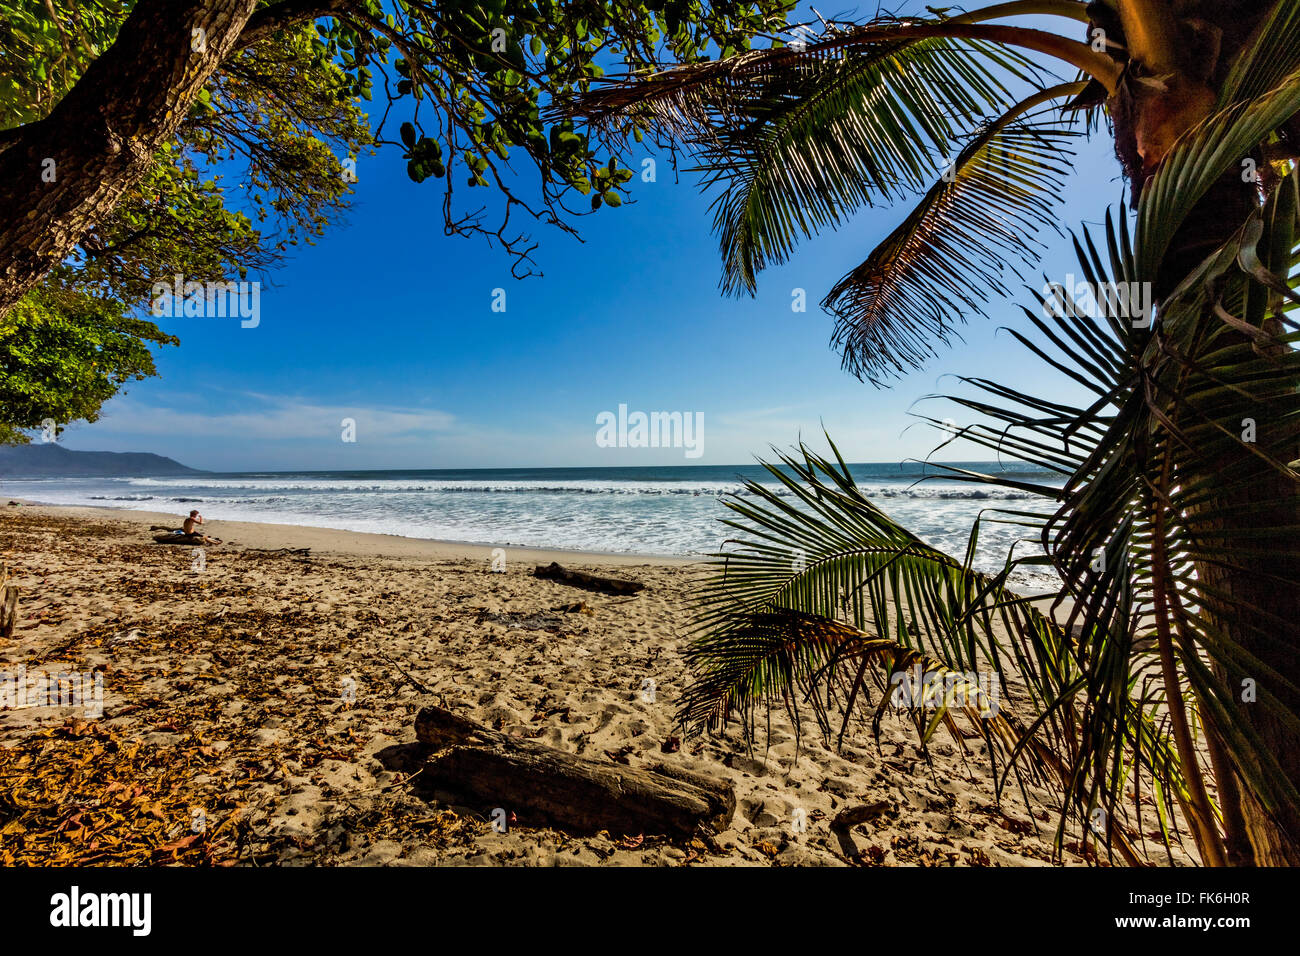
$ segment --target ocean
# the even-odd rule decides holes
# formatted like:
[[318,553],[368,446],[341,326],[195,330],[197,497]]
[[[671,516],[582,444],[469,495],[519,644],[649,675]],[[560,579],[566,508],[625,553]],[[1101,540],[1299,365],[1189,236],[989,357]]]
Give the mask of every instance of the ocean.
[[[0,493],[47,503],[173,512],[180,516],[197,507],[209,521],[236,520],[293,524],[469,543],[672,556],[699,556],[718,551],[733,532],[717,520],[731,514],[719,501],[725,494],[742,492],[745,478],[777,485],[760,466],[666,466],[662,467],[216,473],[191,476],[5,480]],[[930,544],[960,558],[965,552],[972,523],[983,510],[1043,508],[1045,502],[1026,493],[954,481],[935,467],[911,462],[849,465],[855,482],[878,506]],[[1026,529],[988,522],[995,515],[985,514],[976,564],[983,570],[998,568]],[[992,462],[965,462],[960,467],[1053,484],[1050,472],[1017,465],[1014,472]],[[1054,586],[1052,575],[1029,569],[1018,574],[1018,585],[1046,590]],[[1017,555],[1038,551],[1036,543],[1017,544]]]

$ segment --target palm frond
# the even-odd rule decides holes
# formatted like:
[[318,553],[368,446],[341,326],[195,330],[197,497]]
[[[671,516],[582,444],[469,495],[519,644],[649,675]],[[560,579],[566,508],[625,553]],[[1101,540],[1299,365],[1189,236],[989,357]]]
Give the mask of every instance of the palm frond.
[[1076,94],[1085,84],[1072,82],[1035,93],[978,133],[908,217],[857,267],[840,280],[821,304],[837,318],[832,344],[842,352],[845,369],[878,385],[885,377],[921,366],[949,337],[955,317],[982,310],[990,295],[1008,295],[1001,276],[1007,265],[1026,261],[1044,246],[1037,234],[1057,228],[1052,211],[1058,204],[1071,169],[1070,140],[1085,132],[1062,122],[1057,108],[1034,114],[1035,107]]
[[1275,0],[1272,9],[1256,30],[1255,41],[1244,45],[1242,52],[1232,67],[1220,90],[1218,101],[1220,107],[1254,99],[1281,85],[1287,76],[1300,68],[1300,6],[1288,0]]
[[[699,678],[681,715],[697,729],[716,729],[732,714],[752,725],[754,704],[764,700],[810,711],[827,734],[831,709],[848,714],[867,699],[866,674],[891,673],[903,648],[960,673],[990,666],[1016,693],[1015,743],[1001,748],[988,725],[989,755],[1008,773],[1055,780],[1060,792],[1058,840],[1071,814],[1082,822],[1096,807],[1139,821],[1143,799],[1154,799],[1165,839],[1178,840],[1178,820],[1186,824],[1206,863],[1223,862],[1226,811],[1212,799],[1199,734],[1228,755],[1244,789],[1274,813],[1300,800],[1260,729],[1267,724],[1299,731],[1300,680],[1265,663],[1300,640],[1300,624],[1269,615],[1264,597],[1271,588],[1300,589],[1300,464],[1293,461],[1300,438],[1300,334],[1292,317],[1300,243],[1300,173],[1294,172],[1234,238],[1163,302],[1156,323],[1111,313],[1083,316],[1071,300],[1040,292],[1036,310],[1025,310],[1041,337],[1017,336],[1037,357],[1090,387],[1091,404],[1080,406],[1037,398],[981,378],[965,379],[986,398],[953,397],[984,420],[954,433],[1019,461],[1037,462],[1067,477],[1062,488],[949,469],[954,477],[1038,492],[1045,506],[1001,515],[1035,535],[1062,582],[1063,621],[1050,620],[1006,586],[1013,559],[997,574],[973,570],[977,523],[964,562],[942,554],[896,524],[858,491],[838,451],[833,462],[805,448],[768,468],[779,488],[750,483],[745,495],[727,502],[740,538],[720,559],[720,574],[700,592],[700,636],[690,658]],[[1075,242],[1079,271],[1094,288],[1142,281],[1141,258],[1127,227],[1108,214],[1101,246],[1087,230]],[[1245,421],[1268,422],[1268,436],[1242,436]],[[1269,474],[1276,490],[1262,499],[1251,494]],[[1242,685],[1258,689],[1246,704]]]
[[701,141],[699,170],[708,186],[720,185],[721,191],[713,203],[714,224],[723,258],[723,289],[728,292],[755,291],[758,271],[787,260],[799,239],[842,224],[858,209],[916,193],[945,162],[953,145],[972,133],[986,115],[998,115],[1013,98],[1003,82],[1029,66],[991,45],[934,39],[915,41],[899,48],[868,48],[824,63],[787,83],[769,84],[747,104],[745,121],[718,127],[711,138]]
[[1243,157],[1247,157],[1275,130],[1300,112],[1300,70],[1293,70],[1276,86],[1250,101],[1238,101],[1208,117],[1177,140],[1142,193],[1134,243],[1137,251],[1135,274],[1155,282],[1162,261],[1178,228],[1215,182],[1227,171],[1238,168]]
[[[768,470],[777,487],[755,482],[725,504],[740,517],[725,522],[743,534],[717,559],[718,573],[699,593],[698,635],[687,656],[697,679],[685,696],[679,716],[690,731],[718,730],[736,716],[752,738],[759,704],[778,702],[789,710],[797,728],[799,713],[813,715],[825,736],[833,735],[832,711],[839,711],[841,739],[855,711],[870,706],[869,675],[887,679],[918,662],[923,673],[939,675],[946,697],[929,703],[929,720],[916,722],[922,744],[941,722],[961,738],[965,735],[950,719],[961,714],[985,741],[999,787],[1007,780],[1047,782],[1061,794],[1059,837],[1069,817],[1085,820],[1100,805],[1119,822],[1132,816],[1121,805],[1123,784],[1135,767],[1161,777],[1169,801],[1181,800],[1182,786],[1177,759],[1157,724],[1150,699],[1123,695],[1098,703],[1088,696],[1089,676],[1067,631],[1006,586],[1014,561],[995,574],[971,569],[980,527],[976,524],[964,562],[943,554],[900,527],[861,494],[837,451],[833,462],[800,445],[800,456],[783,455]],[[1085,725],[1107,727],[1114,738],[1106,752],[1124,752],[1123,773],[1104,774],[1087,761],[1094,753],[1078,744]],[[991,715],[985,688],[1006,686],[1009,698]],[[1047,513],[1024,513],[1015,519],[1031,526],[1045,522]],[[886,702],[898,699],[888,694],[870,712],[876,728]],[[1100,635],[1117,621],[1090,623]]]
[[[1044,401],[975,378],[966,381],[993,397],[987,402],[956,396],[961,404],[1002,425],[966,427],[961,435],[991,449],[1057,466],[1069,475],[1056,512],[1041,527],[1041,540],[1075,608],[1067,622],[1083,635],[1078,648],[1080,671],[1088,676],[1088,699],[1109,713],[1131,698],[1134,677],[1145,667],[1161,690],[1161,712],[1189,779],[1183,807],[1208,863],[1216,860],[1215,816],[1193,740],[1195,727],[1205,725],[1231,755],[1244,786],[1270,809],[1296,805],[1298,795],[1258,731],[1265,724],[1300,730],[1295,703],[1300,697],[1295,674],[1281,673],[1264,662],[1300,639],[1296,623],[1267,613],[1267,592],[1300,588],[1300,477],[1291,458],[1300,443],[1300,333],[1291,319],[1277,311],[1292,302],[1300,186],[1294,171],[1265,207],[1164,302],[1154,331],[1108,315],[1082,319],[1047,295],[1031,317],[1047,341],[1018,338],[1040,358],[1089,382],[1100,400],[1087,408],[1052,406],[1044,417]],[[1087,234],[1076,244],[1080,269],[1092,284],[1142,281],[1138,254],[1108,215],[1104,257]],[[1086,739],[1092,760],[1117,759],[1109,718],[1092,720]],[[1245,439],[1241,426],[1267,420],[1269,435]],[[1141,663],[1136,647],[1155,648],[1159,671]],[[1243,707],[1242,686],[1258,687],[1258,701]]]
[[688,660],[700,668],[701,677],[683,697],[679,717],[686,725],[713,730],[725,725],[735,711],[749,708],[758,694],[786,701],[798,728],[799,702],[805,702],[825,728],[830,728],[829,706],[837,696],[846,716],[857,702],[872,704],[865,678],[875,675],[879,699],[872,712],[872,729],[878,738],[881,720],[891,706],[907,712],[914,718],[923,747],[942,723],[961,741],[966,737],[952,718],[962,716],[970,728],[982,728],[974,736],[990,735],[1009,754],[1020,738],[1002,707],[1000,688],[972,673],[959,671],[906,645],[887,638],[876,638],[836,620],[778,607],[749,615],[723,634],[715,634],[693,646]]
[[727,292],[754,291],[758,271],[787,259],[798,239],[840,224],[857,209],[883,201],[891,201],[923,189],[954,145],[976,131],[985,116],[999,116],[1016,101],[1007,84],[1018,80],[1039,86],[1040,71],[1026,57],[991,42],[933,36],[895,37],[901,22],[881,20],[855,28],[844,38],[835,33],[802,49],[791,46],[750,52],[729,59],[677,67],[632,83],[617,81],[580,99],[575,111],[593,125],[615,126],[635,120],[695,149],[705,184],[722,188],[712,206],[724,262],[722,285]]

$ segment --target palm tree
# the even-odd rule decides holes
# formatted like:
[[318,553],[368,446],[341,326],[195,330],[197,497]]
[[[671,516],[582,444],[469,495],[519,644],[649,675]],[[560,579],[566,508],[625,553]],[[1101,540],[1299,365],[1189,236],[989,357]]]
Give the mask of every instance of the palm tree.
[[[1090,394],[1077,406],[970,377],[956,400],[974,420],[954,434],[1057,475],[1039,483],[957,471],[959,479],[1013,486],[1041,497],[1045,506],[988,516],[1025,526],[1044,552],[987,574],[972,569],[978,524],[964,560],[946,556],[900,527],[860,492],[842,461],[802,448],[769,468],[784,492],[757,484],[729,503],[739,534],[704,593],[682,719],[694,729],[716,729],[737,714],[750,732],[758,704],[810,708],[828,734],[906,669],[942,676],[992,668],[1016,689],[1014,706],[998,712],[950,678],[930,700],[922,738],[965,715],[985,738],[999,785],[1036,776],[1059,792],[1058,841],[1075,825],[1132,864],[1149,859],[1144,819],[1155,813],[1164,842],[1189,837],[1206,865],[1300,864],[1300,336],[1295,325],[1300,87],[1300,4],[1154,0],[1016,0],[968,13],[825,24],[813,39],[617,80],[584,96],[571,111],[608,131],[644,127],[693,149],[712,188],[727,291],[753,291],[758,271],[789,257],[798,238],[838,224],[863,206],[920,192],[919,205],[825,300],[847,370],[877,385],[930,359],[962,320],[1002,293],[1004,268],[1033,260],[1071,174],[1072,137],[1110,132],[1134,209],[1107,212],[1104,228],[1075,235],[1078,269],[1094,296],[1051,287],[1024,310],[1037,332],[1018,341]],[[1049,563],[1062,581],[1055,614],[1046,614],[1009,588],[1010,575],[1026,561]],[[1024,14],[1063,25],[1060,32],[995,22]],[[1048,71],[1062,64],[1078,73],[1066,83]]]

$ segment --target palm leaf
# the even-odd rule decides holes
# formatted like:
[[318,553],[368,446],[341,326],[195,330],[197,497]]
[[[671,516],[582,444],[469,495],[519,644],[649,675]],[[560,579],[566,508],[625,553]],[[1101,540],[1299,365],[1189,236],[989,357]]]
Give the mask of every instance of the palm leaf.
[[[869,706],[868,675],[891,675],[915,662],[948,680],[949,687],[970,687],[972,672],[1015,687],[1016,700],[992,718],[978,695],[958,694],[962,707],[934,706],[928,723],[916,723],[923,745],[941,722],[962,736],[950,717],[963,715],[985,739],[999,788],[1008,780],[1049,782],[1061,793],[1059,838],[1070,816],[1087,822],[1098,806],[1117,822],[1141,816],[1141,808],[1122,809],[1122,788],[1136,766],[1165,782],[1169,801],[1182,798],[1179,766],[1153,716],[1153,699],[1125,695],[1094,703],[1078,651],[1063,629],[1005,586],[1015,561],[993,575],[972,570],[978,523],[964,562],[949,557],[911,535],[860,494],[837,451],[833,462],[801,445],[799,457],[780,455],[780,465],[766,466],[779,487],[752,482],[726,505],[740,517],[725,522],[743,534],[717,560],[719,572],[699,593],[698,635],[687,656],[697,679],[685,695],[679,716],[690,731],[717,730],[736,715],[752,740],[759,703],[781,702],[796,720],[806,710],[830,737],[832,710],[841,712],[841,739],[855,709]],[[1079,742],[1085,724],[1108,727],[1114,739],[1105,752],[1125,754],[1111,774],[1100,774]],[[1025,513],[1016,520],[1041,525],[1046,515]],[[1128,854],[1119,828],[1108,834]],[[992,679],[974,679],[981,688],[996,685]],[[872,712],[876,728],[885,701]]]
[[1015,101],[1006,84],[1016,79],[1036,83],[1039,72],[1027,58],[990,42],[932,37],[897,39],[890,30],[898,21],[877,20],[851,31],[853,45],[843,45],[835,33],[803,50],[789,47],[755,51],[724,60],[677,67],[630,84],[619,80],[580,99],[574,110],[596,126],[614,126],[636,121],[695,148],[706,185],[722,187],[712,206],[724,262],[722,286],[729,292],[754,291],[758,271],[787,259],[799,237],[838,225],[862,206],[893,200],[922,189],[952,146],[976,130],[983,116],[1000,114]]
[[1270,13],[1256,29],[1254,41],[1245,45],[1220,89],[1218,101],[1220,107],[1251,100],[1281,85],[1288,75],[1300,68],[1300,6],[1289,0],[1276,0]]
[[[1045,418],[1043,401],[975,378],[966,380],[995,398],[989,403],[959,396],[961,404],[1007,426],[968,426],[962,436],[990,448],[1051,464],[1070,474],[1056,513],[1042,525],[1041,540],[1076,607],[1068,623],[1081,632],[1079,667],[1088,677],[1088,699],[1113,712],[1128,698],[1142,659],[1138,646],[1157,649],[1163,720],[1175,723],[1190,787],[1183,798],[1185,818],[1212,828],[1215,811],[1199,779],[1201,772],[1191,739],[1195,727],[1206,723],[1229,751],[1244,784],[1270,808],[1296,804],[1297,794],[1256,729],[1265,720],[1300,731],[1291,701],[1300,693],[1294,680],[1266,665],[1260,653],[1295,643],[1297,624],[1273,617],[1249,595],[1219,584],[1216,568],[1237,573],[1248,567],[1264,588],[1300,588],[1300,519],[1278,520],[1275,503],[1300,493],[1300,477],[1287,462],[1300,440],[1299,334],[1285,315],[1266,333],[1267,291],[1278,304],[1293,294],[1282,279],[1295,271],[1297,186],[1294,172],[1260,212],[1163,303],[1156,333],[1122,321],[1083,322],[1046,296],[1038,313],[1028,312],[1049,344],[1019,337],[1036,355],[1063,370],[1073,364],[1101,398],[1090,408],[1052,407]],[[1081,270],[1090,282],[1141,281],[1137,254],[1108,215],[1105,257],[1087,236],[1076,244]],[[1109,718],[1092,720],[1086,736],[1090,760],[1119,759]],[[1247,419],[1270,422],[1268,438],[1245,442],[1237,425]],[[1260,686],[1258,703],[1243,709],[1240,691],[1244,681]],[[1197,837],[1208,862],[1214,862],[1216,836],[1203,832]],[[1276,496],[1259,497],[1261,475],[1275,475]],[[1106,555],[1104,571],[1093,568],[1097,554]]]
[[1056,227],[1052,214],[1071,170],[1068,140],[1083,133],[1044,113],[1027,115],[1042,104],[1076,94],[1085,84],[1073,82],[1042,91],[1026,99],[972,138],[947,172],[909,215],[860,265],[839,281],[822,304],[838,317],[832,343],[843,352],[845,369],[878,385],[885,376],[919,366],[936,353],[935,344],[947,342],[953,318],[967,311],[980,312],[990,294],[1007,295],[1001,274],[1008,262],[1025,261],[1043,246],[1035,234]]
[[1231,169],[1238,168],[1243,157],[1249,156],[1270,133],[1300,112],[1300,70],[1293,70],[1279,84],[1253,100],[1235,103],[1211,115],[1178,139],[1144,189],[1140,201],[1135,246],[1138,253],[1134,272],[1152,282],[1178,228],[1218,178]]
[[[1222,862],[1224,814],[1209,794],[1197,735],[1208,732],[1230,756],[1243,785],[1273,811],[1300,799],[1258,731],[1262,719],[1300,731],[1292,701],[1300,687],[1263,660],[1296,639],[1297,622],[1275,619],[1248,594],[1223,587],[1214,569],[1256,568],[1262,588],[1300,588],[1300,520],[1279,525],[1273,501],[1252,499],[1262,472],[1276,475],[1279,496],[1295,498],[1300,480],[1291,456],[1300,439],[1300,335],[1294,320],[1300,174],[1293,173],[1251,220],[1164,302],[1155,328],[1110,313],[1083,320],[1061,299],[1040,292],[1037,310],[1025,310],[1042,337],[1020,339],[1036,356],[1088,386],[1095,399],[1084,407],[1046,400],[979,378],[965,380],[987,398],[953,397],[984,419],[955,433],[1019,461],[1037,462],[1069,477],[1062,488],[950,469],[954,477],[1037,492],[1050,507],[1000,515],[1037,534],[1071,608],[1060,624],[1043,616],[1006,586],[1013,559],[996,575],[972,570],[978,522],[964,561],[943,555],[900,527],[858,492],[837,451],[834,462],[807,451],[768,467],[779,489],[753,483],[727,506],[740,517],[725,522],[741,532],[735,549],[719,556],[721,574],[701,591],[700,636],[690,656],[699,681],[688,693],[681,717],[697,729],[715,729],[733,713],[751,725],[760,700],[809,709],[827,734],[831,708],[843,710],[842,735],[852,709],[866,699],[865,675],[892,672],[902,647],[962,673],[989,665],[1020,690],[1015,744],[988,750],[1003,772],[1056,780],[1060,792],[1058,841],[1071,814],[1083,822],[1098,808],[1136,822],[1143,812],[1139,790],[1155,800],[1164,839],[1178,840],[1180,821],[1187,825],[1206,862]],[[1079,272],[1095,286],[1142,280],[1140,249],[1108,213],[1101,247],[1086,230],[1075,242]],[[1269,422],[1268,437],[1245,442],[1235,425],[1246,416]],[[1244,709],[1239,692],[1244,680],[1259,687],[1258,701]]]
[[758,271],[787,260],[799,238],[839,226],[862,207],[898,199],[923,187],[953,145],[975,130],[984,115],[1000,113],[1011,99],[1002,78],[1027,65],[992,45],[931,39],[848,52],[843,58],[811,61],[817,66],[766,84],[747,104],[743,121],[724,124],[700,144],[700,165],[706,186],[722,186],[713,204],[714,224],[724,261],[722,286],[727,292],[754,291]]

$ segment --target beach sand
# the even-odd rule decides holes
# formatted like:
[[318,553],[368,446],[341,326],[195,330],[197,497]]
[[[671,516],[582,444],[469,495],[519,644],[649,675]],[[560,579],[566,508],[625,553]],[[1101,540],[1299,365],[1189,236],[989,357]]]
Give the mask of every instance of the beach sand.
[[[0,642],[0,672],[102,675],[103,710],[36,706],[0,713],[0,799],[0,862],[167,862],[223,864],[844,865],[1049,865],[1055,818],[1008,792],[999,807],[978,739],[967,758],[942,731],[932,743],[929,768],[904,717],[886,716],[879,747],[864,725],[851,730],[839,752],[825,743],[809,719],[798,743],[787,715],[773,711],[770,736],[750,755],[737,728],[718,738],[690,738],[674,751],[674,713],[686,680],[683,658],[689,589],[705,570],[691,561],[506,549],[504,573],[489,572],[491,548],[302,527],[221,522],[206,529],[226,543],[207,549],[199,570],[190,548],[152,544],[149,524],[175,525],[177,516],[103,509],[0,505],[0,554],[23,591],[14,639]],[[711,839],[684,840],[619,833],[576,836],[536,826],[503,795],[497,803],[514,815],[506,834],[489,826],[490,805],[466,805],[421,785],[413,722],[420,707],[434,702],[503,731],[594,759],[640,766],[658,760],[728,781],[735,786],[738,807],[731,828]],[[643,581],[646,590],[630,598],[589,593],[531,575],[534,566],[550,562]],[[841,837],[829,828],[835,813],[854,804],[880,804],[876,817]],[[1061,863],[1086,862],[1067,848]],[[252,550],[311,548],[308,554]]]

